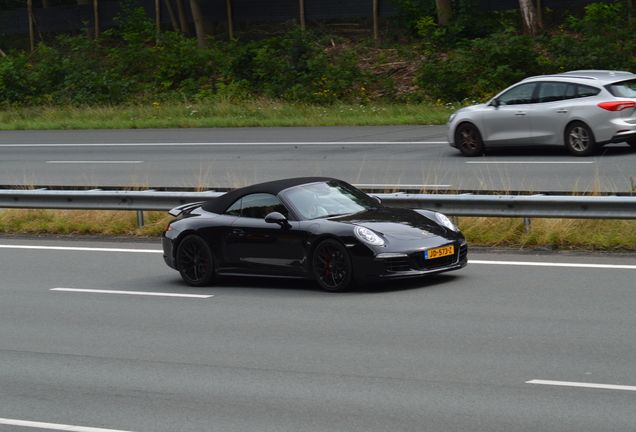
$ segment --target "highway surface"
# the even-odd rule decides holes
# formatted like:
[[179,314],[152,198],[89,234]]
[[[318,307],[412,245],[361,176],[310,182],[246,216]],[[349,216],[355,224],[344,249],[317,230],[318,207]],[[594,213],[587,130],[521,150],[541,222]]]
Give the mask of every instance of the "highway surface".
[[162,432],[246,431],[307,432],[467,431],[502,432],[630,431],[636,429],[636,314],[636,261],[633,256],[565,253],[521,253],[471,250],[467,269],[417,281],[374,286],[343,294],[329,294],[306,282],[243,279],[222,281],[211,288],[195,289],[184,285],[177,273],[163,265],[158,242],[86,241],[2,237],[0,246],[0,432],[63,430],[79,432],[133,431]]
[[[14,238],[3,234],[0,245],[0,432],[73,431],[77,432],[354,431],[620,432],[636,429],[635,260],[632,255],[519,252],[471,250],[467,269],[421,280],[368,287],[346,294],[325,294],[309,282],[242,279],[221,281],[216,286],[198,290],[184,285],[177,273],[164,265],[158,242],[89,240],[54,238]],[[322,175],[338,177],[356,184],[436,188],[445,190],[630,191],[635,174],[636,149],[614,144],[594,158],[574,158],[561,149],[499,150],[482,158],[466,159],[447,145],[444,126],[396,126],[386,127],[59,131],[0,131],[0,185],[192,187],[232,187],[289,176]]]
[[609,145],[596,157],[576,158],[560,148],[510,149],[493,151],[485,157],[468,159],[447,144],[445,126],[415,126],[396,126],[287,128],[253,128],[55,131],[0,131],[0,185],[44,186],[189,187],[237,187],[257,182],[295,176],[317,175],[337,177],[355,184],[411,186],[444,190],[549,191],[564,192],[629,192],[633,187],[633,178],[636,174],[636,150],[624,144]]

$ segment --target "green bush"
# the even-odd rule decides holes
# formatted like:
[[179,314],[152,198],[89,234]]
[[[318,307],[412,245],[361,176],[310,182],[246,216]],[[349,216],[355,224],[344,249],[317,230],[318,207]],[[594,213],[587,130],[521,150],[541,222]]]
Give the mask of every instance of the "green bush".
[[131,79],[121,75],[110,58],[106,56],[102,45],[97,41],[93,41],[83,36],[76,36],[72,37],[60,36],[55,47],[48,47],[41,45],[34,56],[35,61],[34,76],[39,84],[38,97],[55,104],[88,104],[121,103],[125,100],[134,87],[134,83]]
[[278,99],[317,103],[328,103],[337,100],[349,100],[359,95],[359,90],[364,84],[364,75],[356,64],[358,59],[351,55],[345,55],[332,57],[315,42],[311,33],[296,30],[287,35],[243,44],[236,41],[230,44],[220,43],[216,46],[226,60],[221,68],[221,82],[224,90],[234,88],[240,94],[248,93]]
[[636,25],[630,25],[627,12],[629,7],[623,3],[611,4],[597,3],[585,6],[585,15],[581,18],[570,16],[567,22],[551,40],[548,48],[554,63],[558,65],[563,70],[590,69],[623,69],[632,70],[636,69],[636,41],[633,36],[636,29]]
[[32,97],[34,92],[34,82],[32,81],[30,71],[33,67],[28,56],[20,53],[14,53],[5,57],[0,57],[0,102],[9,103],[11,104],[26,100]]
[[487,38],[480,38],[465,42],[453,52],[445,54],[439,54],[429,53],[429,60],[425,62],[417,79],[419,86],[433,99],[444,101],[461,101],[465,99],[483,99],[488,97],[526,76],[541,73],[540,57],[534,50],[534,40],[530,36],[516,35],[505,33],[496,33]]
[[[622,3],[610,4],[598,3],[586,6],[584,17],[568,16],[567,23],[554,32],[547,32],[535,38],[517,34],[512,30],[492,34],[487,37],[463,40],[450,49],[442,51],[435,47],[426,51],[427,58],[416,81],[430,98],[446,102],[454,102],[469,99],[483,100],[525,77],[539,74],[554,73],[579,69],[607,69],[636,70],[636,41],[633,37],[636,27],[629,23],[626,4]],[[433,32],[443,33],[450,31],[433,27],[428,21],[421,21],[422,33],[430,39],[434,36]]]

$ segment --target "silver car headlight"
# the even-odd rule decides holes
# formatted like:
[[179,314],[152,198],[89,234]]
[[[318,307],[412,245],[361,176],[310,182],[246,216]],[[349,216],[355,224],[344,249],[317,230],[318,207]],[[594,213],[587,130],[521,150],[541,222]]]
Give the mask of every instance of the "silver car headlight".
[[459,230],[447,216],[441,213],[436,212],[435,215],[438,221],[444,226],[454,231],[458,232]]
[[456,113],[452,113],[449,117],[447,123],[451,123],[453,121],[457,114]]
[[363,242],[369,244],[377,246],[381,246],[385,243],[383,239],[377,234],[373,231],[367,228],[359,226],[355,226],[354,232],[357,238]]

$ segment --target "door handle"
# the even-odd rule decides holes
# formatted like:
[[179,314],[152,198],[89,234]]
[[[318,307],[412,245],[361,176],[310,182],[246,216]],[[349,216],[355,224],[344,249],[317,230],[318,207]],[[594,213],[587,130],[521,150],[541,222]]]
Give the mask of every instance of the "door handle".
[[526,112],[518,111],[520,112],[516,112],[515,115],[518,116],[525,116],[526,114]]

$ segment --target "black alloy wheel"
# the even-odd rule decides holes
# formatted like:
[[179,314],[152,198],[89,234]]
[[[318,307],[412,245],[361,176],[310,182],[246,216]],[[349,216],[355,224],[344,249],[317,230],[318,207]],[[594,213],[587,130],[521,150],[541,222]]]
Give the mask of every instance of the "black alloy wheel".
[[213,258],[209,248],[205,241],[200,237],[196,235],[189,235],[181,241],[178,248],[176,257],[177,267],[184,281],[193,286],[199,287],[208,285],[213,280],[214,272]]
[[455,133],[455,142],[459,150],[465,156],[472,157],[484,155],[485,147],[479,131],[476,126],[470,123],[462,123],[457,129]]
[[570,153],[576,156],[588,156],[594,154],[597,148],[593,133],[587,125],[581,122],[574,122],[566,128],[565,137],[565,145]]
[[341,292],[346,290],[351,287],[353,274],[351,260],[348,253],[343,245],[337,241],[328,239],[321,242],[316,248],[312,257],[312,269],[314,277],[320,286],[324,289],[331,292]]

